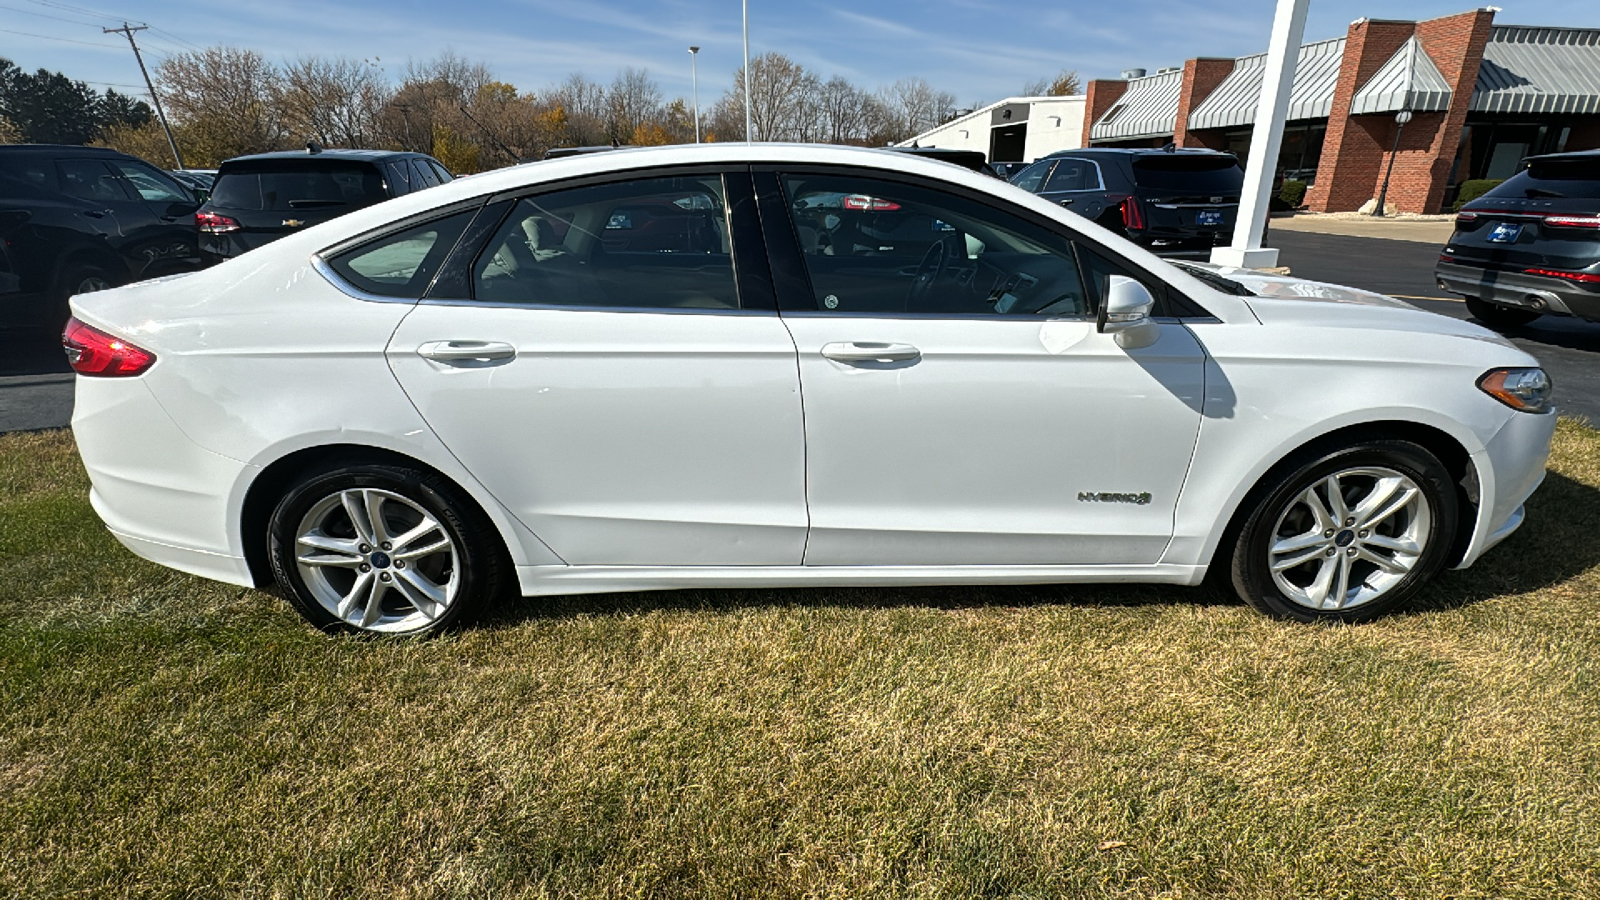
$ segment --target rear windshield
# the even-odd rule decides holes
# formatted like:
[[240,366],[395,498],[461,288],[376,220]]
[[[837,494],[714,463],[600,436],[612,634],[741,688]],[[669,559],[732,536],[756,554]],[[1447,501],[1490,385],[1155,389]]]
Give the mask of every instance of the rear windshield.
[[1133,161],[1135,180],[1140,187],[1156,190],[1190,192],[1212,194],[1235,194],[1242,190],[1243,172],[1235,158],[1230,156],[1196,156],[1172,154],[1136,156]]
[[362,163],[330,161],[277,163],[270,161],[233,167],[224,166],[216,179],[210,200],[211,207],[224,209],[280,211],[362,206],[378,202],[386,198],[382,178],[376,166]]
[[1486,196],[1531,199],[1540,197],[1594,199],[1600,198],[1600,156],[1595,157],[1541,160],[1534,160],[1528,169],[1518,173],[1490,191]]

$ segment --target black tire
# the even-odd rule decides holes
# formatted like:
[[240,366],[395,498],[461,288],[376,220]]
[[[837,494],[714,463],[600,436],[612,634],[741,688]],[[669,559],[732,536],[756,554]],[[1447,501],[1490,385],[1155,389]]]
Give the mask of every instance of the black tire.
[[70,315],[69,301],[72,296],[117,286],[120,282],[111,271],[104,266],[88,260],[70,260],[57,272],[50,310],[46,320],[41,320],[41,327],[58,332],[64,327]]
[[1471,296],[1463,298],[1470,314],[1481,323],[1493,329],[1515,328],[1528,324],[1540,317],[1540,313],[1528,310],[1497,305]]
[[[311,473],[288,491],[271,514],[268,525],[269,556],[273,573],[281,592],[308,622],[329,633],[412,635],[434,634],[466,623],[498,599],[514,574],[497,532],[474,502],[455,486],[439,476],[395,464],[353,464]],[[380,498],[378,516],[387,523],[379,538],[420,527],[423,513],[431,517],[437,530],[418,532],[410,547],[420,549],[436,545],[440,537],[449,538],[451,549],[411,559],[411,570],[406,570],[405,548],[362,544],[362,534],[339,500],[349,491]],[[317,535],[359,544],[354,551],[305,550],[308,557],[339,560],[335,565],[303,567],[298,557],[299,539],[314,512],[316,520],[331,524],[317,529]],[[337,596],[356,597],[357,579],[370,576],[368,598],[377,600],[378,617],[369,624],[340,616]],[[437,605],[413,601],[426,586],[439,587],[447,602]]]
[[[1401,440],[1366,440],[1340,448],[1309,452],[1283,476],[1262,485],[1228,559],[1231,588],[1247,603],[1270,616],[1304,622],[1361,622],[1377,618],[1401,606],[1444,565],[1455,539],[1459,518],[1459,497],[1447,469],[1431,452],[1416,444]],[[1284,582],[1313,596],[1323,566],[1335,566],[1329,584],[1338,584],[1338,570],[1343,564],[1353,593],[1324,590],[1329,602],[1344,597],[1354,600],[1341,608],[1317,608],[1286,593],[1274,577],[1270,547],[1281,540],[1286,543],[1319,531],[1309,507],[1302,499],[1309,489],[1327,498],[1327,479],[1340,473],[1342,502],[1353,504],[1350,514],[1359,512],[1360,493],[1369,482],[1372,496],[1380,494],[1378,478],[1359,473],[1367,470],[1389,471],[1411,481],[1427,508],[1409,504],[1368,531],[1346,518],[1325,542],[1281,554],[1284,563],[1306,553],[1317,554],[1280,574]],[[1377,541],[1415,543],[1410,533],[1422,538],[1419,554],[1402,554],[1377,545]],[[1414,557],[1404,574],[1368,562],[1366,557],[1381,557],[1394,567]],[[1389,502],[1379,502],[1372,511],[1386,509]],[[1329,502],[1323,503],[1325,512],[1337,509]],[[1369,599],[1362,599],[1362,591],[1373,592]]]

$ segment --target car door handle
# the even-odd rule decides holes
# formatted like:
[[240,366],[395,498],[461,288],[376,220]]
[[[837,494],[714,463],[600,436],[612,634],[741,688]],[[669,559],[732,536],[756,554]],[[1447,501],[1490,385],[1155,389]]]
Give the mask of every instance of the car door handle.
[[825,344],[820,352],[826,358],[842,362],[888,362],[914,360],[920,357],[920,350],[910,344],[867,342],[837,342]]
[[1074,198],[1066,198],[1058,201],[1060,205],[1064,206],[1068,206],[1074,203]]
[[454,362],[508,360],[516,357],[516,348],[509,344],[498,342],[468,341],[436,341],[423,344],[416,351],[418,355],[431,360],[448,363]]

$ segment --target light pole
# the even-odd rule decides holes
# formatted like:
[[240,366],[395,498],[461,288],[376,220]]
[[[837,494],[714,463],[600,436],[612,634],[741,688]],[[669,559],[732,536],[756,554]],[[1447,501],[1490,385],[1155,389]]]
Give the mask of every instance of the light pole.
[[1386,196],[1394,163],[1398,150],[1404,126],[1412,119],[1412,111],[1407,108],[1396,113],[1395,120],[1397,126],[1394,144],[1389,159],[1384,180],[1372,216],[1381,217],[1385,215]]
[[692,94],[695,140],[697,144],[701,142],[700,121],[700,115],[698,103],[697,80],[697,55],[700,48],[696,46],[689,46],[688,51],[691,55],[692,85]]
[[743,0],[743,25],[744,59],[743,75],[745,108],[745,137],[747,143],[753,141],[753,134],[751,120],[750,66],[748,0]]

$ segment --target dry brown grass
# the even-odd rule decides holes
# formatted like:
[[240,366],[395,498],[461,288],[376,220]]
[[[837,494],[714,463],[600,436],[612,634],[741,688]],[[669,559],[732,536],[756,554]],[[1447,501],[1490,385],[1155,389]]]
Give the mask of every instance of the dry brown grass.
[[134,559],[107,539],[84,501],[85,483],[65,433],[0,437],[0,896],[495,897],[1563,897],[1600,897],[1600,616],[1600,433],[1564,422],[1547,484],[1531,506],[1529,526],[1472,571],[1445,576],[1413,613],[1354,629],[1281,625],[1198,592],[1160,588],[727,591],[523,601],[478,629],[426,643],[328,639],[306,629],[276,598],[172,575]]

